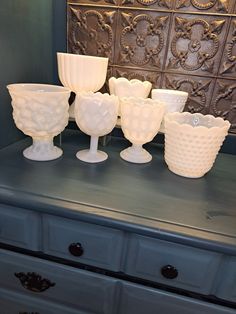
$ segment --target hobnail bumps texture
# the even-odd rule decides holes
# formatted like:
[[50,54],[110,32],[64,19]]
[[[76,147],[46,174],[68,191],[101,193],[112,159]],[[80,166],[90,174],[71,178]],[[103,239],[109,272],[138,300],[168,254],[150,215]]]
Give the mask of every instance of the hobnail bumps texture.
[[24,93],[24,90],[15,92],[10,90],[10,93],[12,98],[13,116],[16,126],[26,134],[32,137],[36,137],[55,136],[59,134],[65,128],[68,123],[69,116],[68,111],[69,107],[68,100],[70,93],[47,93],[47,96],[43,93]]
[[157,133],[160,127],[161,122],[165,111],[165,107],[160,103],[151,99],[146,99],[140,98],[131,97],[127,98],[121,98],[121,126],[125,136],[128,140],[134,144],[139,145],[146,143],[151,141]]
[[107,134],[112,131],[115,126],[117,120],[118,108],[118,97],[113,95],[111,96],[107,94],[95,93],[82,93],[76,97],[75,112],[75,116],[76,122],[80,129],[85,133],[91,136],[102,136]]
[[[170,113],[165,118],[165,160],[170,170],[179,175],[192,178],[196,178],[201,177],[207,173],[212,167],[219,151],[228,132],[230,126],[229,122],[219,118],[215,118],[209,115],[205,116],[201,114],[179,113]],[[207,126],[194,125],[194,120],[199,121],[199,117]],[[190,125],[191,118],[193,123]],[[184,120],[186,120],[186,124],[184,124]]]
[[169,112],[182,112],[185,106],[186,102],[188,98],[188,93],[186,92],[172,90],[158,89],[153,89],[152,92],[152,99],[156,99],[164,103],[166,107],[166,113]]

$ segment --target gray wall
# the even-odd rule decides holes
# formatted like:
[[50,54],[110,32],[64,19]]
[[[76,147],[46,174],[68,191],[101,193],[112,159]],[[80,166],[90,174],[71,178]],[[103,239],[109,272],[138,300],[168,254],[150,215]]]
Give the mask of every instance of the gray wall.
[[1,0],[0,11],[0,103],[1,107],[0,122],[0,148],[4,147],[21,138],[23,135],[15,126],[12,117],[12,111],[10,97],[6,88],[6,84],[18,82],[54,83],[57,78],[55,55],[56,50],[66,50],[65,36],[66,11],[64,7],[66,1],[62,0]]

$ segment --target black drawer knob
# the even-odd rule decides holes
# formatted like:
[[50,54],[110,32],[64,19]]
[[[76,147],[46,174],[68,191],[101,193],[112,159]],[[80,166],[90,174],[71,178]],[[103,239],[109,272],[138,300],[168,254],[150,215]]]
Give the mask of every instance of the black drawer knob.
[[175,279],[178,275],[178,271],[174,266],[170,265],[165,265],[167,266],[163,266],[161,270],[161,273],[165,278],[170,279]]
[[78,257],[83,255],[84,251],[84,250],[81,244],[79,243],[72,243],[71,245],[70,243],[69,249],[68,247],[70,253],[74,256],[77,256]]
[[55,283],[52,283],[50,280],[43,278],[39,274],[32,272],[25,273],[21,272],[19,273],[15,273],[15,277],[19,279],[21,283],[22,286],[26,289],[33,292],[37,292],[38,293],[43,292],[50,288],[55,286]]

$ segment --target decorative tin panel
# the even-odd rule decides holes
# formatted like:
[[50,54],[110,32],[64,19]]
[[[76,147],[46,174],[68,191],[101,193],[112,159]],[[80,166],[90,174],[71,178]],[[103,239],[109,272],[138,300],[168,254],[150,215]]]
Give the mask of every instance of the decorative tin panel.
[[176,0],[176,8],[177,10],[198,11],[205,12],[224,13],[231,13],[233,10],[234,5],[234,1],[226,0]]
[[[151,81],[154,87],[164,87],[189,91],[190,97],[185,109],[192,112],[201,112],[205,114],[209,113],[226,118],[232,123],[231,132],[236,133],[236,112],[234,108],[234,104],[236,77],[236,4],[234,0],[86,0],[68,0],[68,52],[110,57],[107,81],[111,76],[143,79]],[[106,81],[103,91],[108,91],[108,85]]]

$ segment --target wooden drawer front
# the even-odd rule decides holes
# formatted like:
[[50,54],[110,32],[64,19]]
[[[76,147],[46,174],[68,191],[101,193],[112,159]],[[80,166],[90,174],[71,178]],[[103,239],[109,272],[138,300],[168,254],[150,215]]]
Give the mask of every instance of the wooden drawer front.
[[[222,298],[236,303],[236,257],[228,257],[225,261],[223,265],[218,284],[218,288],[216,294],[219,298]],[[236,314],[236,309],[235,312]]]
[[131,239],[129,245],[129,250],[126,268],[126,272],[134,276],[158,282],[188,290],[208,294],[211,290],[213,280],[219,266],[221,259],[221,255],[214,253],[177,244],[135,235]]
[[0,289],[0,304],[1,314],[61,314],[84,314],[84,312],[79,312],[76,310],[70,309],[60,305],[49,302],[43,302],[38,300],[38,299],[15,293],[2,289]]
[[[120,270],[121,259],[123,243],[123,233],[117,230],[95,225],[52,216],[44,216],[43,228],[44,246],[44,252],[48,254],[72,260],[86,264],[117,271]],[[75,256],[70,253],[69,248],[72,245],[77,243],[81,244],[83,252],[81,256]]]
[[[5,289],[10,290],[16,293],[23,293],[31,297],[35,297],[44,302],[53,302],[70,308],[77,309],[78,313],[95,314],[113,314],[113,301],[115,293],[116,283],[115,279],[106,278],[105,276],[95,274],[85,271],[39,259],[22,255],[4,250],[0,250],[0,286]],[[42,276],[38,278],[35,276]]]
[[39,250],[39,245],[40,245],[39,241],[40,227],[39,219],[38,215],[33,212],[26,210],[12,207],[3,205],[0,205],[0,242],[1,242],[19,247],[25,248],[33,250]]
[[140,286],[132,284],[128,284],[124,283],[121,289],[121,297],[119,309],[118,314],[162,314],[226,314],[235,314],[235,309],[232,309],[221,306],[215,305],[181,296],[176,295],[171,293],[165,292],[155,289]]

